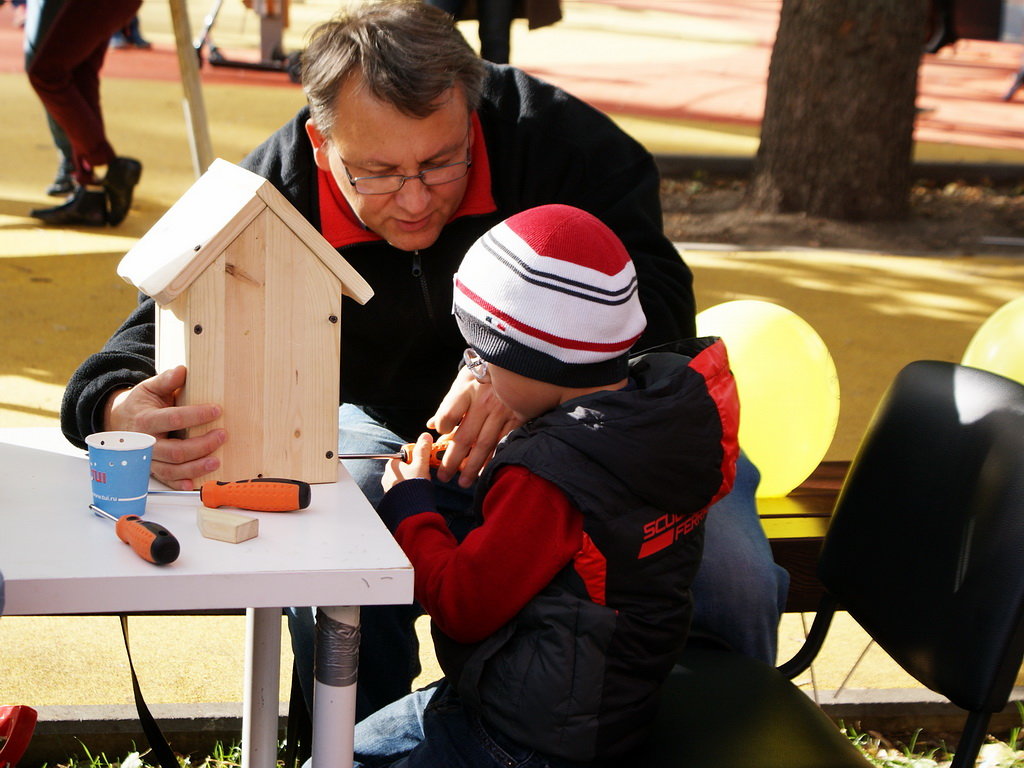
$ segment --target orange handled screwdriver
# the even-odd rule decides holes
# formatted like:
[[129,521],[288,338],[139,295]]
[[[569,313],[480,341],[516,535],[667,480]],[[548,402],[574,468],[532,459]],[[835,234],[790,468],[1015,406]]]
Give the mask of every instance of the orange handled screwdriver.
[[176,560],[180,552],[180,543],[163,525],[150,521],[145,521],[137,515],[128,515],[117,517],[96,506],[91,504],[90,509],[98,516],[104,517],[115,522],[115,532],[122,541],[130,545],[138,555],[149,562],[160,565],[167,564]]
[[[398,459],[406,463],[410,463],[412,458],[412,452],[415,446],[414,442],[403,445],[399,451],[395,453],[375,454],[339,454],[338,458],[343,460],[354,459]],[[439,467],[445,452],[449,446],[450,442],[445,439],[433,444],[431,448],[430,467]]]
[[311,491],[309,483],[297,480],[273,478],[258,478],[236,481],[212,481],[203,484],[198,491],[152,490],[148,494],[170,495],[193,494],[198,493],[205,506],[214,508],[229,506],[252,511],[283,512],[304,509],[310,504]]

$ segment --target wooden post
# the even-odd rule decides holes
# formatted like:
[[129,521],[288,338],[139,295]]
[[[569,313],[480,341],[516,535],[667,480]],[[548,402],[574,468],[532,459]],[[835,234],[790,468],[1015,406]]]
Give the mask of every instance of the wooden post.
[[200,177],[212,163],[214,158],[209,132],[204,100],[199,79],[198,56],[193,46],[186,4],[186,0],[170,0],[170,7],[175,38],[180,75],[184,92],[183,108],[188,128],[188,134],[194,170],[196,178]]

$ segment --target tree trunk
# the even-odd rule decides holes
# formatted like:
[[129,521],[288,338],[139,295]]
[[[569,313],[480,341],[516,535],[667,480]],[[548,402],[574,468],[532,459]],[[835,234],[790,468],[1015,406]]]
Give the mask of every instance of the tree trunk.
[[908,212],[918,64],[923,50],[928,0],[783,0],[779,28],[771,60],[761,137],[747,204],[756,209],[773,212],[801,212],[833,219],[867,220],[903,218]]

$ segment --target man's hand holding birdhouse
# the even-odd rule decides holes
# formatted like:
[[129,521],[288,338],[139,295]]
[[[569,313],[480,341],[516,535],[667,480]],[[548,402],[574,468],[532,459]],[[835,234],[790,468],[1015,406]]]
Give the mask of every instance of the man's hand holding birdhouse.
[[214,404],[175,406],[175,395],[185,383],[186,371],[185,366],[178,366],[143,381],[132,388],[117,390],[107,399],[104,414],[104,429],[140,432],[158,437],[153,450],[152,475],[168,486],[181,490],[194,490],[192,479],[218,469],[220,461],[211,454],[227,440],[226,430],[213,429],[203,435],[189,438],[177,438],[174,434],[186,429],[211,423],[221,416],[221,407]]

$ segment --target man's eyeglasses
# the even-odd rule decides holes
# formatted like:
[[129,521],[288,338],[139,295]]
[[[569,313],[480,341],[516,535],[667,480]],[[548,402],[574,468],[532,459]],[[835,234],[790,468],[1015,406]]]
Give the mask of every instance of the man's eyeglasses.
[[409,179],[419,179],[425,186],[437,186],[451,183],[463,178],[467,175],[472,164],[469,147],[467,149],[466,160],[425,169],[417,174],[407,176],[399,174],[353,177],[342,159],[342,164],[349,182],[357,193],[367,195],[382,195],[397,193]]
[[467,348],[463,354],[463,360],[464,364],[470,371],[477,381],[481,382],[485,382],[489,381],[489,376],[488,363],[482,358],[471,348]]

